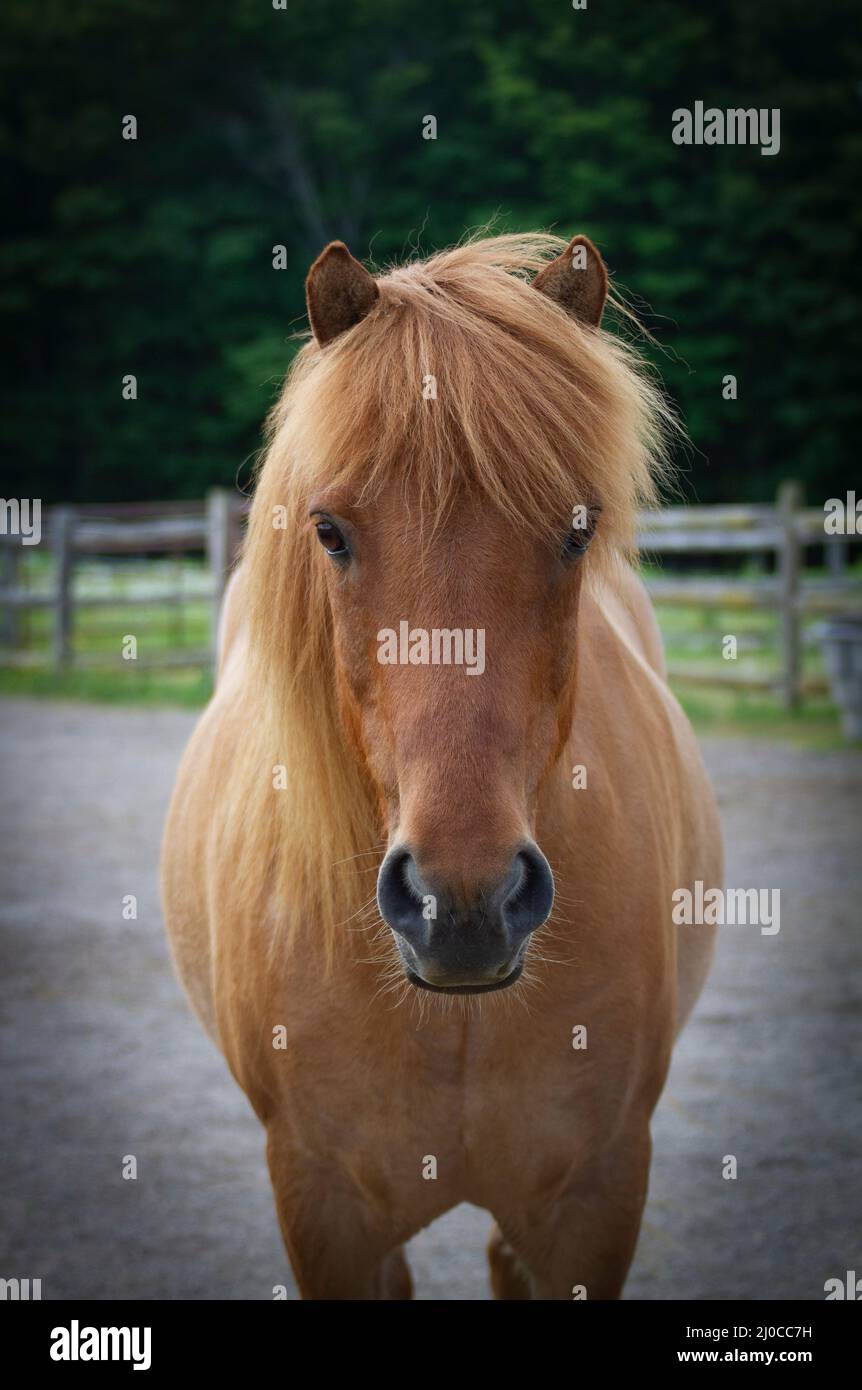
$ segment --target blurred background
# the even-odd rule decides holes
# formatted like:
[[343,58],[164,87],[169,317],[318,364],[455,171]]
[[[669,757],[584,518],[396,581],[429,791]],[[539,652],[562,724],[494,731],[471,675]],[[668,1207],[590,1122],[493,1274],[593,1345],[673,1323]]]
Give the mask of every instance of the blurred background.
[[[2,377],[2,499],[42,499],[42,543],[23,546],[8,505],[0,510],[0,925],[0,1072],[0,1276],[43,1279],[43,1297],[266,1298],[290,1279],[272,1208],[259,1127],[190,1013],[171,972],[158,903],[160,831],[180,755],[211,686],[213,638],[224,581],[239,547],[262,424],[305,327],[303,281],[309,264],[332,237],[375,266],[452,243],[477,226],[590,234],[654,340],[642,341],[692,437],[668,509],[641,517],[645,578],[657,607],[676,691],[694,722],[719,797],[728,851],[728,884],[781,890],[781,934],[724,931],[709,987],[682,1039],[656,1119],[652,1189],[629,1298],[823,1298],[825,1281],[860,1268],[862,1153],[857,1066],[862,1050],[859,823],[862,815],[862,559],[854,533],[825,534],[824,504],[859,489],[861,67],[858,6],[850,0],[620,0],[440,1],[216,0],[188,7],[166,0],[6,0],[0,20],[0,143],[5,233],[0,248],[0,308],[9,349]],[[487,1215],[461,1207],[410,1244],[420,1297],[484,1298]],[[673,111],[706,106],[780,111],[780,148],[674,145]],[[739,1156],[740,1181],[721,1180],[725,1153]],[[138,1181],[122,1180],[126,1154],[139,1159]]]

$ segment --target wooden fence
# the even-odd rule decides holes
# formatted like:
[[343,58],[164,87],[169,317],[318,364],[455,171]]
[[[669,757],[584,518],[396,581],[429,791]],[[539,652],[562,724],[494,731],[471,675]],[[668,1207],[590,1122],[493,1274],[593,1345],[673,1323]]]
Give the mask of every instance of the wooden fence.
[[[716,556],[734,555],[756,557],[764,569],[767,557],[774,556],[774,572],[757,577],[692,578],[685,575],[648,577],[647,586],[655,603],[731,611],[769,610],[778,618],[780,662],[778,671],[758,673],[746,672],[728,663],[722,670],[670,665],[672,680],[776,691],[786,709],[796,708],[804,695],[825,692],[829,687],[825,677],[802,677],[803,622],[806,617],[836,614],[862,605],[862,589],[844,579],[848,538],[825,533],[823,509],[803,507],[800,486],[790,481],[780,487],[775,504],[674,507],[642,514],[639,540],[644,558],[673,554]],[[805,551],[814,546],[825,547],[827,576],[805,576]]]
[[[780,665],[774,672],[749,673],[734,667],[699,669],[688,664],[670,668],[673,679],[775,690],[787,708],[795,707],[805,695],[825,688],[825,680],[802,675],[802,632],[804,617],[844,611],[862,601],[862,591],[842,576],[848,539],[825,534],[823,509],[803,507],[797,484],[785,483],[774,505],[673,507],[641,514],[639,541],[646,559],[658,556],[758,556],[762,575],[694,578],[682,573],[648,576],[647,583],[654,600],[660,604],[737,611],[769,610],[778,618]],[[181,589],[118,595],[76,593],[75,572],[79,557],[204,554],[209,572],[207,597],[210,607],[209,640],[205,649],[169,651],[135,665],[209,665],[213,661],[219,611],[226,581],[240,547],[248,500],[218,488],[210,492],[205,502],[64,506],[46,510],[42,517],[43,539],[54,555],[54,583],[50,592],[34,591],[20,584],[21,538],[0,533],[0,634],[6,649],[0,660],[10,665],[21,659],[17,619],[22,610],[42,607],[52,610],[53,665],[58,669],[100,663],[74,652],[75,612],[86,607],[189,603],[189,596]],[[805,550],[812,546],[826,546],[827,576],[805,575]],[[773,573],[766,573],[769,556],[775,558]]]
[[122,594],[86,595],[75,590],[76,561],[85,556],[162,556],[203,553],[210,574],[207,595],[210,608],[209,639],[206,648],[161,653],[135,663],[139,667],[210,665],[213,661],[218,620],[225,585],[240,546],[248,500],[222,489],[213,489],[204,502],[137,503],[60,506],[45,510],[42,517],[43,542],[54,556],[55,582],[50,592],[33,591],[20,585],[23,546],[17,536],[0,535],[0,629],[6,649],[1,659],[5,664],[17,664],[21,657],[17,615],[25,609],[46,608],[53,610],[52,637],[54,669],[104,664],[104,658],[83,658],[74,651],[74,613],[84,608],[188,604],[191,598],[182,588]]

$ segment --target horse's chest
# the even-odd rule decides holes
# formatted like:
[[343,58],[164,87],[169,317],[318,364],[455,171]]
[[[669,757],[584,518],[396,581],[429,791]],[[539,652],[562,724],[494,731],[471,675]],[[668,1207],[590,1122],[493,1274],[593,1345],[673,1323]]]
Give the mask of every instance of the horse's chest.
[[340,1155],[352,1170],[417,1173],[423,1183],[435,1181],[439,1193],[452,1191],[460,1200],[489,1169],[518,1169],[538,1142],[548,1151],[570,1152],[576,1135],[584,1142],[604,1120],[593,1098],[594,1070],[558,1027],[525,1029],[501,1012],[500,1020],[439,1012],[418,1020],[406,1010],[380,1015],[357,1014],[348,1027],[343,1016],[335,1029],[331,1016],[307,1027],[292,1043],[287,1104],[314,1150]]

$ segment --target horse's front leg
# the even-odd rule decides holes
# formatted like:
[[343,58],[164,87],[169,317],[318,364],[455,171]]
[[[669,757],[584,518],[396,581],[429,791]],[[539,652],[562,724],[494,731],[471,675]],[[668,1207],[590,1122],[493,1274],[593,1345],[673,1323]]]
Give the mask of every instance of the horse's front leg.
[[651,1150],[649,1131],[614,1144],[552,1198],[546,1198],[518,1213],[507,1213],[499,1222],[506,1236],[491,1250],[492,1282],[496,1298],[523,1298],[528,1275],[533,1298],[542,1300],[619,1299],[635,1250],[647,1191]]
[[269,1129],[267,1154],[279,1223],[301,1297],[310,1300],[364,1300],[411,1299],[413,1282],[398,1238],[385,1218],[379,1215],[359,1189],[336,1170],[328,1168],[280,1138],[276,1129]]

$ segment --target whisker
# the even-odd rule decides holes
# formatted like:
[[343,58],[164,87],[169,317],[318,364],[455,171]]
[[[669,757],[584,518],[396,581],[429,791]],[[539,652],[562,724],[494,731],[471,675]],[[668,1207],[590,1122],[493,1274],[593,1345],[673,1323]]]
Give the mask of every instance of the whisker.
[[379,855],[385,848],[385,842],[381,841],[378,845],[372,848],[333,862],[330,867],[334,868],[344,864],[352,862],[360,858],[372,855]]

